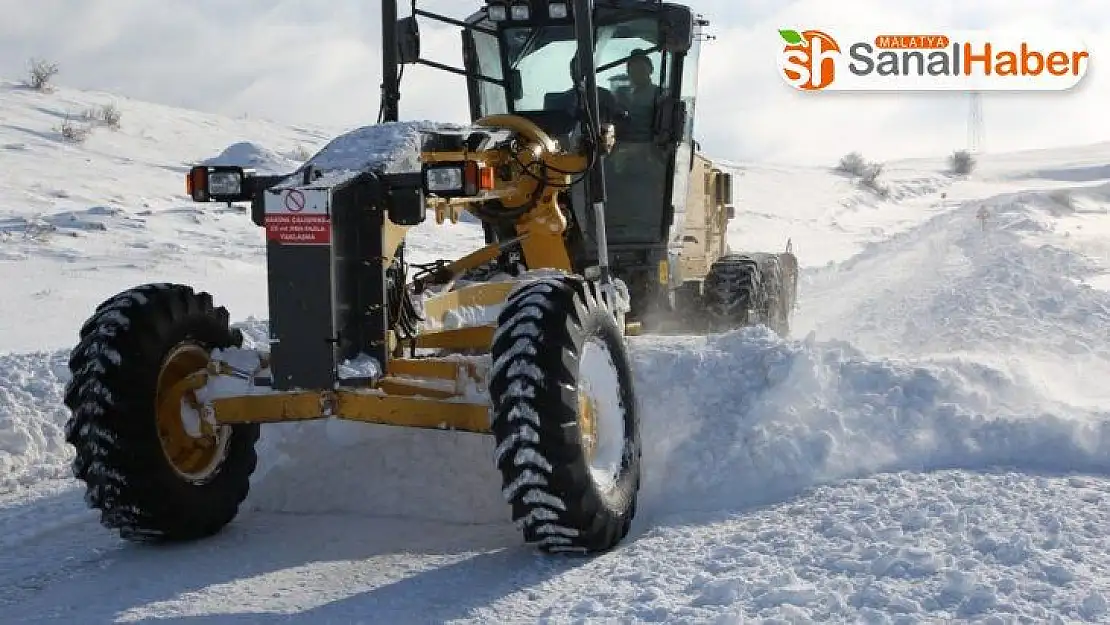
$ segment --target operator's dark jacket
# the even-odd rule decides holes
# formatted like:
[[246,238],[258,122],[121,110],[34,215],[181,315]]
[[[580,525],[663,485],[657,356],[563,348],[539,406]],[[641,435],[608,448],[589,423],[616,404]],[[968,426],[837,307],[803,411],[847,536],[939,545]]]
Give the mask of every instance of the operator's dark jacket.
[[[599,106],[601,117],[601,123],[621,124],[628,118],[628,111],[620,105],[613,93],[607,89],[598,87],[598,94]],[[572,114],[578,109],[577,92],[573,89],[559,93],[550,93],[545,95],[544,110],[562,110]]]

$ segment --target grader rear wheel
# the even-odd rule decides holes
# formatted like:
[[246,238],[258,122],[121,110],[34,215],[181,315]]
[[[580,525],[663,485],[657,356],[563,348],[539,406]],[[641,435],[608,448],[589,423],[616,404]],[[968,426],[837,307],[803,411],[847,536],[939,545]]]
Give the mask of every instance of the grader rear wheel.
[[711,331],[727,331],[762,323],[784,338],[790,334],[790,320],[796,296],[797,264],[793,254],[748,253],[744,254],[728,254],[718,259],[712,266],[705,280],[703,302]]

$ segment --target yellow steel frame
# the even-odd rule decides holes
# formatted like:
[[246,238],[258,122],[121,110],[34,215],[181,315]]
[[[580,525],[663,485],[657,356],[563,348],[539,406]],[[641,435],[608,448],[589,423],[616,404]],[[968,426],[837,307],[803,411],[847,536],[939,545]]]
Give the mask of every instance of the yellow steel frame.
[[489,405],[402,395],[388,395],[383,392],[353,389],[278,392],[217,399],[211,402],[216,422],[222,424],[273,423],[336,418],[360,422],[419,428],[463,431],[486,434],[490,432]]
[[458,212],[476,204],[497,200],[510,211],[531,204],[530,209],[516,221],[516,232],[524,238],[520,242],[526,264],[530,267],[571,271],[572,267],[563,236],[567,226],[566,218],[558,205],[558,193],[588,168],[588,159],[583,155],[562,152],[556,142],[536,124],[525,118],[512,115],[492,115],[477,121],[474,125],[515,130],[527,141],[526,146],[516,153],[498,149],[471,152],[435,151],[422,153],[422,160],[427,163],[474,161],[489,167],[513,172],[507,181],[496,180],[495,188],[473,197],[451,198],[428,198],[440,222],[446,217],[456,220]]
[[[387,374],[372,387],[281,391],[258,388],[239,396],[215,398],[207,403],[208,417],[216,424],[274,423],[334,418],[371,423],[420,428],[455,430],[489,434],[489,402],[465,396],[467,387],[484,386],[484,373],[476,362],[464,359],[452,360],[444,358],[396,358],[388,363]],[[208,369],[195,372],[174,385],[168,392],[175,395],[202,388],[213,375],[228,375],[233,372],[223,363],[214,360]]]
[[[468,397],[467,387],[485,388],[485,374],[474,360],[430,357],[388,359],[384,376],[368,387],[279,391],[255,387],[242,395],[212,399],[204,407],[209,420],[218,424],[272,423],[332,418],[416,428],[445,429],[481,433],[490,433],[490,408],[487,400]],[[428,208],[434,210],[438,224],[449,218],[456,222],[460,210],[495,199],[508,210],[530,207],[515,220],[519,243],[528,267],[573,270],[563,237],[568,224],[558,204],[558,193],[589,166],[585,156],[562,152],[558,144],[532,121],[512,115],[498,115],[479,120],[476,125],[514,130],[526,140],[524,148],[514,153],[501,149],[472,152],[423,152],[424,163],[474,161],[500,172],[511,171],[508,180],[496,178],[494,187],[473,198],[428,198]],[[454,285],[424,302],[425,317],[442,323],[447,312],[466,306],[492,306],[505,301],[514,283],[480,283],[453,289]],[[484,325],[422,332],[406,344],[412,348],[489,351],[495,327]],[[452,262],[445,269],[452,278],[497,257],[506,242],[491,244]],[[182,392],[203,387],[211,376],[235,373],[225,364],[213,361],[207,370],[199,371],[178,382],[171,391]],[[384,255],[392,257],[409,228],[387,222],[382,234]]]

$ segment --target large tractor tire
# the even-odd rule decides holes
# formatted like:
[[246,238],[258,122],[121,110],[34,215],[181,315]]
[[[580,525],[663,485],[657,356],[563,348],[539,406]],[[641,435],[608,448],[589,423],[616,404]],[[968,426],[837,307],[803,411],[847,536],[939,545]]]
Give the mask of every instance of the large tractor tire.
[[72,466],[75,477],[86,484],[86,504],[100,511],[102,525],[133,541],[177,541],[201,538],[217,533],[237,515],[257,462],[255,446],[259,436],[259,425],[211,426],[188,404],[196,399],[189,390],[171,390],[189,374],[208,367],[211,350],[242,345],[241,332],[230,330],[227,309],[213,307],[211,296],[177,284],[148,284],[127,290],[103,302],[80,329],[80,341],[68,360],[72,376],[65,390],[65,404],[73,413],[66,425],[66,440],[76,451]]
[[503,477],[503,494],[512,507],[512,518],[522,530],[525,541],[546,552],[598,553],[614,547],[628,534],[634,516],[640,481],[641,444],[637,405],[630,362],[621,331],[594,284],[577,277],[556,277],[531,282],[514,291],[503,308],[493,343],[489,391],[493,409],[492,430],[496,441],[495,462]]
[[750,255],[744,254],[728,254],[717,259],[710,268],[703,285],[703,302],[706,316],[711,330],[716,331],[732,330],[757,323],[760,309],[764,307],[762,278],[757,260]]
[[759,253],[739,254],[732,253],[721,257],[712,265],[704,283],[703,302],[711,330],[718,331],[735,329],[762,323],[782,337],[789,336],[790,320],[796,295],[796,261],[792,254]]

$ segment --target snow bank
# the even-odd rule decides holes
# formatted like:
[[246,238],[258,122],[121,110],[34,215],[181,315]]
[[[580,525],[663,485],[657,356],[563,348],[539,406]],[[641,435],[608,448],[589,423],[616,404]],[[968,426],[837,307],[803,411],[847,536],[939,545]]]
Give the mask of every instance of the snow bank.
[[[638,337],[632,350],[642,410],[645,466],[643,519],[656,520],[684,512],[737,510],[779,500],[805,489],[840,479],[898,470],[985,469],[999,466],[1042,471],[1110,471],[1110,415],[1062,404],[1037,395],[1026,378],[966,358],[903,360],[870,357],[845,343],[784,341],[760,327],[713,337]],[[497,491],[499,477],[490,463],[491,443],[486,437],[334,422],[264,427],[264,458],[251,500],[258,509],[289,512],[346,512],[472,522],[505,520],[508,512]]]
[[[831,269],[812,271],[804,276],[800,288],[806,300],[796,326],[846,340],[873,354],[924,355],[954,353],[993,359],[1002,366],[1066,360],[1096,368],[1110,366],[1105,330],[1110,321],[1110,294],[1093,286],[1110,268],[1110,246],[1104,237],[1110,230],[1109,202],[1099,189],[1072,189],[1067,197],[1083,212],[1061,215],[1058,210],[1060,190],[1006,194],[970,203],[936,217],[917,228],[868,247],[850,261]],[[1073,376],[1092,375],[1077,369]],[[1087,398],[1105,402],[1109,396]],[[985,225],[977,218],[986,215]]]
[[0,355],[0,493],[8,492],[19,486],[29,486],[43,479],[60,477],[68,474],[67,462],[72,455],[65,443],[63,429],[68,413],[62,403],[64,383],[70,377],[66,367],[68,353],[49,353]]
[[644,510],[660,515],[689,510],[733,510],[776,500],[805,488],[842,478],[889,471],[952,468],[981,469],[997,466],[1065,472],[1110,470],[1110,415],[1075,408],[1035,396],[1027,381],[983,364],[961,358],[909,360],[871,358],[845,343],[788,342],[758,328],[707,338],[639,341],[634,353],[645,428],[648,504]]
[[[809,487],[844,478],[890,471],[1005,466],[1031,470],[1107,472],[1110,468],[1110,414],[1041,394],[1027,374],[964,356],[899,359],[871,356],[843,342],[787,341],[759,327],[713,337],[636,337],[632,345],[644,430],[646,474],[641,518],[651,520],[693,510],[736,510],[779,499]],[[262,458],[249,505],[264,510],[290,512],[341,512],[473,522],[504,521],[509,513],[498,492],[499,478],[491,463],[492,441],[482,436],[328,421],[263,427]],[[0,396],[0,460],[7,476],[62,473],[68,456],[60,430],[67,416],[60,404],[65,358],[64,354],[8,356]],[[241,325],[250,343],[264,341],[266,324],[253,319]]]

